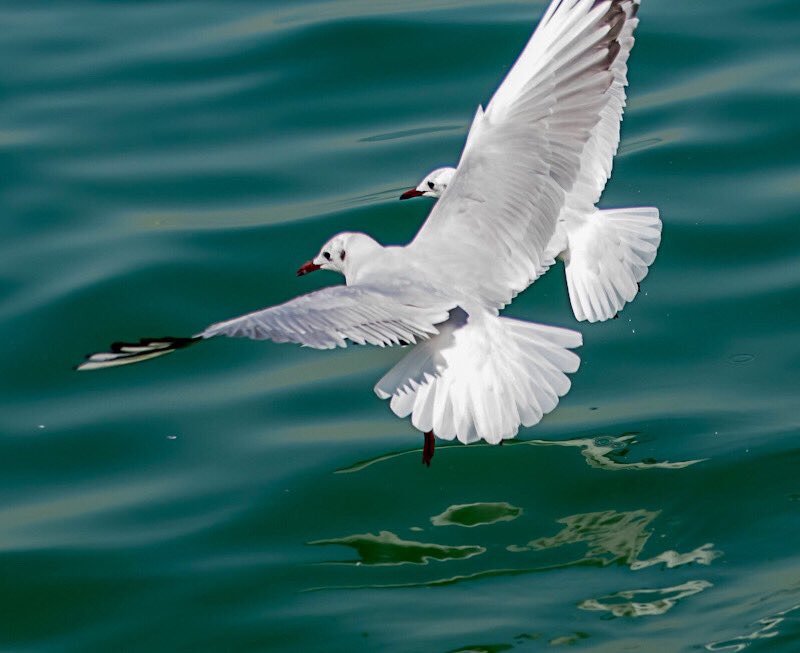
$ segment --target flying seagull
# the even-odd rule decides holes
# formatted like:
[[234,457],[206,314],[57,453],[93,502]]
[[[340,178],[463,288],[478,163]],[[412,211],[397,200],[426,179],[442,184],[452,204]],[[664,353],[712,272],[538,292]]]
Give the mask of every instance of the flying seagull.
[[[636,16],[639,5],[638,1],[618,4],[627,16],[617,41],[621,49],[609,69],[613,77],[590,137],[581,151],[579,174],[566,195],[558,217],[556,232],[548,245],[545,258],[553,264],[557,258],[564,262],[569,296],[575,318],[580,321],[598,322],[616,317],[625,305],[636,297],[639,287],[655,257],[661,238],[661,225],[658,208],[646,207],[600,210],[596,206],[610,176],[614,157],[620,142],[620,125],[626,101],[627,65],[629,55],[634,43],[633,33],[638,23]],[[440,198],[452,184],[457,172],[457,168],[443,167],[430,172],[418,186],[403,193],[399,199],[423,197]],[[553,2],[549,11],[558,10],[559,2]]]
[[430,465],[436,437],[468,443],[480,441],[496,444],[539,422],[571,387],[567,373],[576,372],[580,360],[572,350],[583,343],[579,332],[502,317],[498,313],[552,263],[547,249],[567,201],[587,177],[583,153],[596,142],[594,134],[615,91],[615,70],[634,20],[638,0],[553,0],[542,21],[485,110],[479,105],[458,166],[442,196],[413,240],[405,246],[383,246],[364,233],[340,233],[327,242],[317,256],[298,269],[298,276],[322,269],[343,273],[346,285],[325,288],[280,305],[212,325],[192,337],[143,339],[136,343],[114,342],[109,351],[91,355],[78,369],[91,370],[149,360],[216,336],[242,337],[295,343],[321,349],[345,346],[347,341],[361,344],[410,346],[409,352],[375,385],[375,392],[425,435],[423,462]]

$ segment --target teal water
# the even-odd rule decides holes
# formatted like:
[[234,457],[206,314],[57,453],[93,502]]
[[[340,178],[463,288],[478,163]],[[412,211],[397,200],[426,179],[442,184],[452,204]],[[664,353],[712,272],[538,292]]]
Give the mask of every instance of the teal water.
[[[293,271],[337,230],[367,230],[385,243],[408,240],[430,209],[428,201],[398,202],[396,196],[434,166],[455,163],[476,104],[488,98],[545,9],[542,0],[491,3],[468,0],[339,0],[205,3],[53,1],[0,4],[0,356],[0,648],[3,652],[536,651],[565,645],[588,651],[798,651],[800,634],[800,418],[798,412],[800,237],[800,8],[795,0],[645,0],[630,74],[631,87],[622,148],[603,205],[658,205],[666,228],[659,256],[636,301],[611,323],[583,326],[582,367],[558,409],[513,445],[440,447],[430,470],[419,464],[421,437],[372,394],[372,385],[401,353],[363,348],[321,352],[268,343],[218,340],[152,363],[89,375],[71,371],[83,355],[117,338],[192,333],[207,324],[339,281],[329,274],[296,279]],[[575,328],[558,268],[517,299],[508,314]]]

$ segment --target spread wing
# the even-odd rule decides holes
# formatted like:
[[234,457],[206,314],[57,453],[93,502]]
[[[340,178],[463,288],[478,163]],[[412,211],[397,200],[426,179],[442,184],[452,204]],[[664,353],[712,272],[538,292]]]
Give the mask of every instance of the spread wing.
[[329,287],[297,298],[286,303],[212,325],[191,338],[144,338],[135,343],[116,342],[108,351],[90,355],[77,369],[85,371],[129,364],[152,359],[216,336],[238,337],[279,342],[291,342],[318,349],[328,349],[346,346],[346,341],[382,346],[413,343],[437,333],[436,325],[445,321],[453,304],[442,299],[430,289],[399,283],[388,288],[365,285]]
[[434,326],[446,320],[450,306],[440,301],[431,302],[430,295],[405,287],[393,287],[388,290],[369,285],[330,287],[302,296],[283,304],[212,325],[199,334],[203,339],[217,336],[242,337],[258,340],[267,339],[277,342],[292,342],[319,349],[327,349],[346,346],[346,340],[361,344],[384,346],[415,342],[417,337],[426,338],[438,332]]
[[598,202],[611,174],[613,159],[619,147],[621,122],[626,102],[626,96],[628,61],[634,42],[633,34],[639,23],[637,15],[641,0],[632,0],[621,5],[625,15],[625,21],[618,39],[620,51],[610,69],[614,80],[605,95],[606,101],[600,112],[600,119],[594,127],[581,155],[580,171],[572,190],[567,196],[567,203],[571,209],[579,209],[579,215],[588,215],[593,212],[592,208]]
[[582,153],[601,117],[614,76],[612,69],[622,47],[619,40],[627,19],[626,8],[634,0],[553,0],[548,12],[484,112],[479,108],[472,126],[456,174],[409,248],[439,281],[489,306],[499,307],[507,303],[550,263],[544,251],[554,232],[558,216],[580,173]]

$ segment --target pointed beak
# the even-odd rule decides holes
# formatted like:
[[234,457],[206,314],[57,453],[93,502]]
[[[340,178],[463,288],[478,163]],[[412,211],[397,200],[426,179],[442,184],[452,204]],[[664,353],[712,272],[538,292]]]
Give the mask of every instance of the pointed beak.
[[313,260],[309,260],[300,267],[297,271],[297,276],[303,276],[311,272],[321,269],[320,265],[314,263]]
[[405,200],[410,199],[415,197],[419,197],[425,194],[415,188],[409,190],[405,192],[400,196],[400,200]]

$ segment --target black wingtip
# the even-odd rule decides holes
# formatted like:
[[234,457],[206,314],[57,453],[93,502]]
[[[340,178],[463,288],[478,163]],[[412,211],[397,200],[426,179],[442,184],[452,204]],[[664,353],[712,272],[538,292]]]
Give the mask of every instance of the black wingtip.
[[173,350],[187,347],[197,342],[203,338],[197,337],[182,337],[165,336],[161,337],[147,337],[141,338],[136,342],[116,341],[111,344],[110,349],[112,353],[122,353],[125,348],[145,347],[171,349]]
[[129,364],[148,360],[185,348],[202,340],[201,336],[185,337],[178,337],[167,336],[158,338],[142,338],[137,342],[115,341],[110,347],[108,352],[95,353],[86,355],[86,360],[82,363],[73,367],[75,371],[95,370]]

